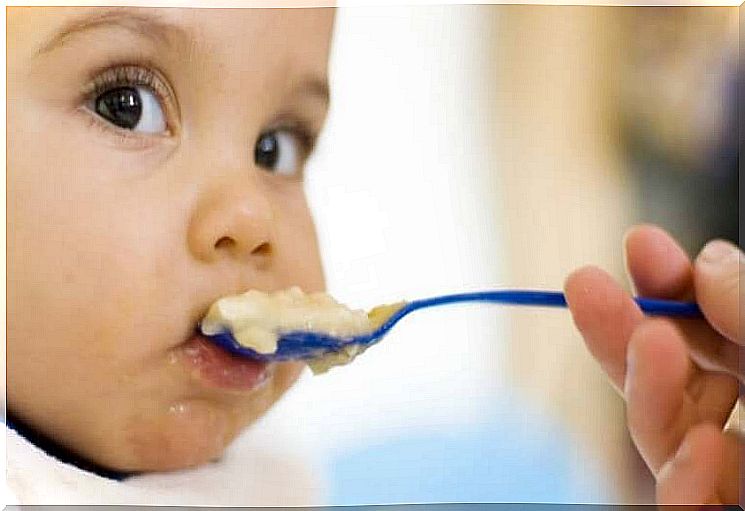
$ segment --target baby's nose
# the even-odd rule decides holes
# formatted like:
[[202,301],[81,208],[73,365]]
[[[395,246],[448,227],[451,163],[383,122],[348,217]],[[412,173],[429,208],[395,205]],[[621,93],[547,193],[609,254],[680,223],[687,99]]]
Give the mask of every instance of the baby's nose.
[[225,182],[204,193],[196,207],[189,228],[189,246],[193,254],[202,261],[211,262],[225,257],[234,258],[242,262],[254,261],[258,263],[265,263],[272,256],[274,215],[271,204],[260,183],[244,180],[240,182]]

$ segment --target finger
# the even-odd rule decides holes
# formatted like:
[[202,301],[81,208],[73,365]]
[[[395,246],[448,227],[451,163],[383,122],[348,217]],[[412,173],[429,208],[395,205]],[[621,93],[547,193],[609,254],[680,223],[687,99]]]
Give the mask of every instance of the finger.
[[633,228],[627,232],[624,241],[626,266],[638,295],[666,299],[691,299],[693,295],[693,277],[691,261],[686,253],[668,233],[656,226],[642,225]]
[[730,376],[702,371],[691,361],[687,347],[680,331],[670,320],[650,319],[643,322],[634,332],[629,343],[625,395],[628,405],[627,417],[631,434],[642,456],[654,473],[671,457],[681,442],[687,430],[701,422],[710,422],[723,427],[738,396],[737,381]]
[[739,322],[740,308],[740,278],[745,270],[745,255],[734,245],[728,242],[720,240],[714,240],[706,245],[695,261],[694,272],[694,281],[697,300],[705,316],[715,329],[727,338],[740,344],[745,344]]
[[676,320],[676,325],[685,338],[690,350],[690,355],[701,368],[706,370],[724,372],[737,376],[741,381],[745,382],[742,361],[745,360],[745,346],[739,345],[731,341],[712,328],[708,322],[697,320]]
[[651,319],[643,322],[633,333],[629,342],[626,381],[624,392],[627,403],[627,418],[630,432],[640,453],[649,467],[656,473],[662,465],[674,452],[681,441],[690,422],[686,414],[690,413],[691,406],[686,401],[686,387],[695,370],[688,356],[686,345],[680,335],[669,322],[659,319]]
[[[693,266],[685,252],[669,234],[656,226],[642,225],[631,229],[626,235],[625,242],[626,264],[639,295],[659,298],[685,300],[693,299]],[[682,320],[677,322],[692,351],[695,361],[705,369],[723,371],[743,377],[741,363],[743,352],[703,321],[686,321]]]
[[719,490],[719,499],[721,503],[729,505],[742,505],[742,499],[745,495],[741,491],[741,487],[743,479],[742,464],[745,454],[745,444],[742,437],[732,433],[722,433],[723,443],[722,454],[723,460],[720,472],[720,481],[718,485]]
[[597,268],[587,267],[576,271],[569,276],[565,284],[565,295],[575,323],[590,351],[617,387],[622,390],[626,371],[626,353],[628,340],[635,327],[642,321],[643,315],[634,301],[608,274]]
[[[719,482],[723,469],[723,459],[724,441],[722,433],[714,424],[700,424],[690,430],[680,448],[671,461],[664,466],[658,475],[657,486],[657,504],[698,504],[722,504],[719,500]],[[737,472],[733,472],[733,476],[737,478]]]

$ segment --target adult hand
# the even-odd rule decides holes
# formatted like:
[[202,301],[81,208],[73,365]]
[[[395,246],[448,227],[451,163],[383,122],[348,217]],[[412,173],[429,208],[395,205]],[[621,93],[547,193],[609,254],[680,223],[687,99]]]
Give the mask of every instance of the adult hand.
[[738,504],[740,482],[739,463],[743,439],[723,428],[738,397],[737,375],[742,376],[743,332],[740,325],[740,278],[745,267],[743,254],[735,245],[722,241],[709,242],[693,263],[679,246],[664,230],[651,226],[641,226],[630,231],[625,240],[627,268],[639,296],[681,300],[697,300],[707,320],[676,320],[645,317],[631,297],[607,273],[589,266],[575,272],[566,280],[565,293],[575,322],[589,349],[626,399],[628,427],[635,444],[657,481],[657,500],[659,504]]

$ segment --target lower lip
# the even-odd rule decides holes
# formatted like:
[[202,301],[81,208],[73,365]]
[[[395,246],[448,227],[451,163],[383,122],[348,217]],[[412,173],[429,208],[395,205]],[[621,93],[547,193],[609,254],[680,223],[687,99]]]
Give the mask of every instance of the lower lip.
[[188,340],[181,348],[181,352],[185,361],[194,371],[195,376],[210,386],[216,387],[221,389],[245,391],[254,390],[267,380],[270,372],[268,364],[231,354],[210,342],[206,337],[198,334]]

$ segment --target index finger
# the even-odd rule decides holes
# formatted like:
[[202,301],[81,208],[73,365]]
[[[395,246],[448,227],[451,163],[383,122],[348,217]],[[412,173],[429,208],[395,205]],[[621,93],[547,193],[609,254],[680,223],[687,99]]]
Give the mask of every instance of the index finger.
[[594,267],[587,267],[576,271],[567,278],[565,285],[565,295],[576,326],[582,335],[590,351],[600,364],[618,390],[624,389],[628,343],[632,332],[643,319],[644,315],[632,298],[606,272]]
[[632,280],[637,293],[641,296],[675,300],[693,300],[693,267],[690,259],[682,247],[665,231],[659,227],[648,225],[642,225],[630,229],[626,235],[624,241],[625,254],[627,270]]

